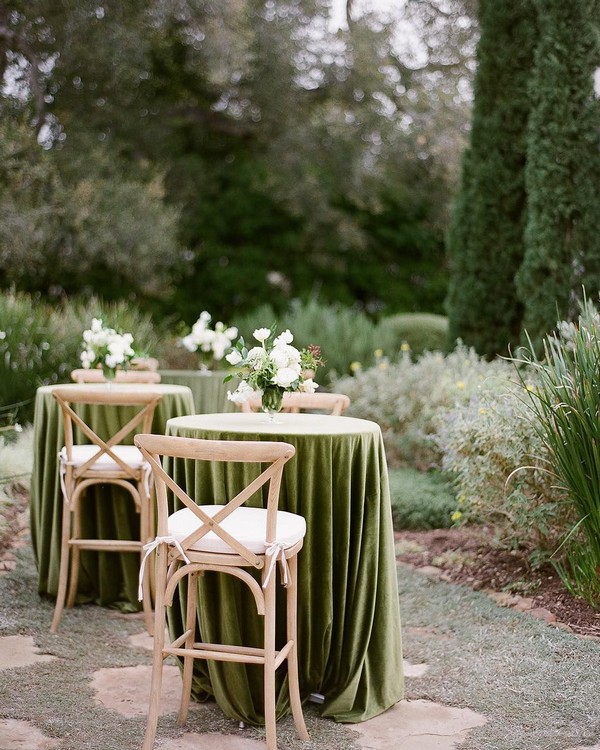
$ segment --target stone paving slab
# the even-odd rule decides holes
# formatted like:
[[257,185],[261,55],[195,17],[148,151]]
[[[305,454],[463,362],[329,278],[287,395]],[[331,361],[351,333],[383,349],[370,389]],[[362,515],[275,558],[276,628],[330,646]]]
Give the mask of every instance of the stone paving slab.
[[59,740],[49,738],[29,722],[12,719],[0,719],[0,750],[50,750],[56,747],[60,744]]
[[17,668],[55,660],[56,656],[40,654],[34,643],[33,637],[20,635],[13,636],[8,636],[0,637],[0,669],[4,669]]
[[361,747],[365,750],[391,750],[397,748],[403,750],[453,750],[466,739],[468,731],[486,723],[486,718],[470,710],[449,707],[422,700],[403,700],[383,714],[363,723],[352,725],[353,730],[359,733]]

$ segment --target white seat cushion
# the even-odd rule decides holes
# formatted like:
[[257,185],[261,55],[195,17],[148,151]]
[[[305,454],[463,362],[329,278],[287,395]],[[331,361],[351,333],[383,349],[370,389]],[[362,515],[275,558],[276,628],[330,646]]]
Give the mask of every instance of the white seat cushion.
[[[140,469],[145,463],[144,458],[139,450],[136,446],[124,445],[119,445],[110,449],[129,466],[134,469]],[[98,446],[91,444],[85,444],[72,446],[72,456],[71,465],[77,466],[81,466],[94,455],[99,451]],[[106,471],[121,470],[121,468],[108,454],[103,454],[90,468],[90,470]],[[66,462],[66,448],[64,446],[59,454],[61,462]]]
[[[264,554],[266,549],[266,527],[267,513],[266,509],[241,506],[231,513],[221,524],[223,529],[256,554]],[[284,511],[277,511],[276,540],[286,548],[294,545],[306,535],[306,522],[302,516]],[[201,520],[187,507],[170,515],[168,521],[168,534],[180,542],[202,525]],[[219,553],[238,554],[212,530],[189,548],[193,550]],[[214,516],[224,505],[201,505],[202,510],[209,516]]]

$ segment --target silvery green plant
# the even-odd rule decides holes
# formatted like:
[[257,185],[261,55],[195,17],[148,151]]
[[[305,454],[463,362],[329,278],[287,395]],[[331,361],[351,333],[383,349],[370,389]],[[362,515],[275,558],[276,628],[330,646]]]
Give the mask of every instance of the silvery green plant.
[[576,521],[564,539],[556,559],[556,566],[563,579],[573,592],[600,608],[600,463],[600,319],[594,305],[584,297],[577,322],[573,324],[559,324],[556,331],[543,340],[543,358],[538,358],[531,343],[514,360],[519,369],[525,365],[537,374],[538,389],[524,391],[528,398],[527,402],[535,421],[535,428],[547,452],[549,465],[556,484],[567,496],[576,515]]
[[510,365],[501,361],[488,362],[460,343],[448,356],[438,352],[426,352],[414,362],[409,350],[402,351],[399,361],[394,363],[382,361],[375,367],[356,372],[355,376],[342,378],[333,384],[333,389],[347,394],[351,398],[350,414],[378,422],[382,428],[389,457],[393,462],[413,465],[423,470],[441,464],[442,451],[433,439],[440,417],[459,404],[468,404],[472,396],[486,389],[493,389],[498,381],[506,381],[511,371]]
[[[505,379],[496,378],[470,397],[467,403],[459,403],[438,417],[433,439],[442,456],[441,468],[453,481],[456,492],[457,504],[452,519],[457,522],[475,522],[493,525],[499,544],[529,549],[533,557],[539,559],[547,558],[556,548],[572,517],[564,503],[564,494],[554,486],[554,479],[548,468],[548,458],[545,446],[535,426],[535,422],[514,381],[516,376],[508,370]],[[526,388],[533,388],[532,376],[526,380]]]

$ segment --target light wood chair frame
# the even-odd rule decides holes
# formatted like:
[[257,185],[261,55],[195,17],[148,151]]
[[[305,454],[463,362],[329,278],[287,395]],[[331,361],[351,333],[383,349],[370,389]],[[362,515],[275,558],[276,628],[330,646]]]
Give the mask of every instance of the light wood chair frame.
[[[135,431],[150,432],[156,407],[162,398],[162,394],[151,391],[82,389],[71,386],[61,386],[53,389],[52,394],[61,409],[63,420],[66,461],[64,466],[61,543],[58,593],[50,632],[55,633],[59,626],[65,605],[69,608],[74,605],[78,583],[81,549],[109,552],[139,552],[141,562],[144,556],[143,546],[154,536],[153,508],[147,468],[130,466],[113,449]],[[82,538],[82,499],[87,488],[99,484],[112,484],[123,488],[128,492],[140,517],[140,534],[137,540],[111,539]],[[110,438],[104,441],[75,410],[76,405],[119,406],[138,406],[138,412]],[[97,452],[84,463],[78,466],[72,464],[74,433],[77,426],[89,441],[88,445],[98,446]],[[153,615],[149,580],[147,575],[144,580],[145,595],[143,602],[144,622],[149,633],[153,633]],[[116,467],[99,469],[93,467],[106,454],[116,463]]]
[[[324,411],[332,415],[339,416],[343,414],[350,404],[350,400],[348,396],[344,394],[320,392],[311,393],[297,392],[285,392],[283,396],[281,412],[285,412],[298,413],[302,411]],[[261,396],[251,396],[247,401],[243,402],[240,406],[243,412],[255,412],[261,409]]]
[[[119,383],[145,383],[156,384],[161,382],[161,376],[158,372],[148,369],[136,369],[122,370],[118,369],[116,372],[114,382]],[[91,383],[105,383],[106,379],[101,369],[93,368],[81,368],[75,369],[71,373],[71,377],[73,381],[80,384]]]
[[[284,464],[296,453],[291,444],[278,442],[211,440],[138,434],[134,440],[153,469],[157,506],[156,598],[154,632],[154,652],[149,711],[143,750],[151,750],[155,739],[159,710],[163,660],[172,655],[183,659],[183,682],[178,724],[183,725],[187,718],[192,683],[194,658],[262,665],[264,669],[264,695],[266,742],[267,750],[276,750],[275,670],[287,659],[290,704],[298,736],[304,740],[310,740],[304,721],[299,687],[297,641],[297,559],[303,540],[284,550],[289,576],[286,592],[286,644],[276,651],[276,570],[269,575],[271,557],[267,554],[255,554],[222,528],[220,523],[264,486],[268,484],[266,540],[267,546],[276,540],[277,508]],[[197,578],[207,571],[214,571],[235,576],[248,586],[253,595],[258,614],[264,617],[264,640],[262,648],[255,648],[195,641],[197,610]],[[248,462],[269,466],[213,516],[207,515],[162,467],[161,457],[218,462]],[[181,542],[181,549],[165,540],[168,534],[168,489],[200,519],[202,525]],[[174,594],[179,582],[187,576],[188,582],[184,633],[165,646],[165,615],[167,606],[172,606]],[[234,550],[231,554],[196,551],[189,548],[211,530]],[[249,567],[261,571],[261,583],[247,571]],[[182,550],[189,561],[185,562]]]

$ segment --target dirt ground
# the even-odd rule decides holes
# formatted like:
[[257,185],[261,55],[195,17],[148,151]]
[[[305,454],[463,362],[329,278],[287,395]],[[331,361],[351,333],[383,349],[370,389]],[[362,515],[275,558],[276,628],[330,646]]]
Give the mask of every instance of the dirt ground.
[[572,596],[566,589],[551,565],[533,569],[524,552],[499,549],[494,543],[492,532],[486,529],[466,527],[426,531],[404,531],[396,533],[397,560],[415,567],[427,568],[432,575],[438,575],[441,579],[464,584],[476,590],[491,591],[500,605],[517,607],[549,621],[556,621],[578,635],[600,637],[600,613],[583,600]]

